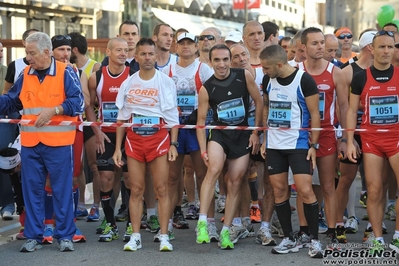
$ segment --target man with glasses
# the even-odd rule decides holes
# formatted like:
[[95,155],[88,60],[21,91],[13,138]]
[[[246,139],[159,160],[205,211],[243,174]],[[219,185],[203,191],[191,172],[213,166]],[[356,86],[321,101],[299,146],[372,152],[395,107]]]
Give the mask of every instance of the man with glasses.
[[[360,134],[356,131],[354,138],[356,142],[355,145],[358,150],[358,159],[356,163],[351,162],[345,155],[340,159],[340,171],[341,175],[339,181],[336,191],[337,198],[340,199],[340,204],[337,205],[336,218],[336,234],[337,238],[340,243],[347,243],[346,233],[356,233],[358,229],[358,222],[355,214],[354,205],[354,199],[352,199],[353,204],[350,204],[349,197],[355,197],[356,190],[353,192],[351,185],[356,176],[359,166],[362,161],[362,155],[360,152],[362,148],[362,143],[360,138]],[[375,30],[370,30],[362,33],[359,42],[360,52],[358,55],[358,60],[350,64],[342,69],[345,82],[345,86],[348,91],[350,90],[350,86],[355,74],[371,66],[373,61],[373,56],[371,52],[371,44],[376,32]],[[345,225],[343,221],[343,214],[346,207],[348,211],[348,218]],[[365,233],[366,238],[371,231],[372,233],[371,224],[369,223],[366,228]],[[345,138],[339,138],[338,140],[341,144],[345,145],[347,141]],[[361,120],[362,112],[358,110],[358,121]],[[358,123],[357,122],[357,127],[361,125]]]
[[[81,85],[75,72],[70,66],[57,61],[51,56],[52,46],[49,36],[44,33],[38,32],[29,36],[26,40],[26,58],[30,66],[26,67],[23,73],[16,81],[7,94],[0,97],[0,114],[23,110],[22,119],[35,120],[34,125],[21,126],[21,159],[23,163],[21,168],[23,193],[25,200],[26,220],[24,233],[28,240],[22,245],[20,252],[31,252],[42,247],[43,233],[44,201],[43,202],[44,186],[48,174],[50,177],[53,194],[53,201],[56,223],[54,236],[60,244],[60,251],[74,251],[72,238],[76,231],[73,213],[72,180],[73,159],[72,147],[76,134],[76,127],[62,125],[54,127],[46,125],[49,120],[56,121],[77,121],[76,116],[83,113],[84,103]],[[44,91],[52,91],[47,94],[38,92]]]
[[211,62],[210,64],[209,53],[210,49],[216,44],[221,42],[221,33],[217,32],[214,27],[210,27],[206,29],[199,35],[198,39],[199,43],[199,52],[200,56],[199,57],[199,61],[207,64],[211,67],[212,67]]
[[345,63],[355,56],[356,56],[356,53],[352,51],[352,47],[353,37],[352,31],[347,27],[342,27],[337,29],[334,33],[336,37],[337,37],[342,46],[341,51],[341,57],[339,60],[343,63]]
[[[389,31],[378,31],[372,41],[372,52],[374,56],[374,61],[372,66],[356,74],[353,79],[351,85],[350,103],[347,118],[348,139],[347,140],[347,155],[349,160],[356,163],[358,159],[358,151],[354,141],[354,129],[356,128],[357,112],[360,102],[364,109],[364,113],[362,117],[361,128],[367,130],[361,133],[363,159],[365,168],[368,196],[367,206],[370,222],[373,228],[373,234],[369,235],[368,243],[371,245],[370,254],[373,256],[379,255],[375,252],[380,252],[384,250],[385,242],[382,235],[382,222],[384,214],[384,201],[385,195],[383,187],[387,181],[387,177],[382,174],[386,158],[387,158],[396,176],[397,181],[399,178],[399,151],[398,147],[399,139],[398,135],[392,133],[398,131],[399,115],[399,107],[397,78],[399,75],[399,71],[397,67],[392,66],[391,61],[394,53],[395,45],[394,34]],[[398,252],[399,250],[399,220],[397,218],[395,231],[390,247]],[[379,129],[388,129],[388,132],[375,132]],[[396,205],[396,211],[398,212],[399,205]]]

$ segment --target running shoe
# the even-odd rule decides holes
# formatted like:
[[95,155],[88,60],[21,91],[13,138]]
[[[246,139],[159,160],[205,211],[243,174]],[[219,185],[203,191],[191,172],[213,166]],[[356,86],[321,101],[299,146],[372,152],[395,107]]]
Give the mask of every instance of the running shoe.
[[295,237],[298,248],[303,248],[310,247],[311,242],[311,238],[310,237],[307,233],[301,231],[301,232],[296,233]]
[[152,233],[157,233],[160,229],[160,225],[158,219],[159,218],[155,215],[151,215],[149,220],[147,220],[147,226],[146,230],[151,232]]
[[135,251],[142,248],[141,238],[140,234],[135,234],[131,236],[128,243],[124,245],[123,251]]
[[42,248],[42,245],[35,240],[31,239],[29,239],[21,246],[20,251],[21,252],[32,252],[34,251]]
[[51,227],[46,227],[44,231],[43,236],[42,244],[52,244],[53,242],[53,228]]
[[115,227],[108,223],[105,228],[104,232],[99,237],[99,242],[110,242],[119,238],[118,229],[115,225]]
[[395,221],[396,219],[396,213],[395,206],[396,205],[392,204],[387,207],[387,212],[385,214],[385,218],[391,221]]
[[128,209],[125,207],[123,208],[124,205],[121,205],[121,207],[118,211],[118,213],[119,214],[115,215],[115,220],[118,222],[123,222],[127,221],[128,217]]
[[230,239],[235,245],[239,239],[243,239],[247,237],[249,233],[247,229],[241,225],[242,226],[232,225],[230,228],[229,232],[230,234]]
[[247,219],[242,219],[243,228],[244,227],[245,227],[249,233],[248,236],[251,237],[255,236],[255,233],[253,224],[251,222],[250,218],[245,218]]
[[292,252],[295,253],[299,251],[299,247],[297,245],[296,241],[289,239],[291,238],[285,237],[280,243],[278,246],[275,247],[270,251],[274,254],[287,254]]
[[360,196],[359,203],[365,208],[367,208],[367,192],[363,192],[365,193],[361,193]]
[[[171,241],[175,239],[175,236],[173,230],[168,230],[168,233],[169,241]],[[152,241],[156,242],[160,242],[160,231],[158,231],[158,233],[154,236],[154,240]]]
[[73,242],[75,243],[82,242],[80,243],[85,242],[86,242],[86,238],[78,228],[76,228],[75,234],[72,239]]
[[261,221],[261,212],[259,208],[255,206],[252,206],[250,209],[250,216],[251,222],[258,223],[262,222]]
[[258,231],[256,235],[255,242],[264,246],[274,246],[276,245],[276,241],[274,239],[271,234],[271,230],[270,229],[265,227],[261,227]]
[[359,223],[356,217],[352,216],[345,222],[345,223],[344,227],[346,231],[346,233],[351,234],[353,234],[357,232],[358,231],[358,227]]
[[126,228],[123,238],[123,242],[129,242],[132,234],[133,232],[131,223],[130,222]]
[[319,234],[323,234],[327,232],[328,228],[328,227],[325,220],[323,216],[319,215],[319,227],[318,232]]
[[369,219],[369,217],[367,211],[365,211],[367,212],[363,215],[362,220],[368,221]]
[[103,234],[104,230],[105,230],[107,223],[106,219],[103,219],[102,223],[101,224],[97,229],[96,227],[96,234]]
[[191,220],[195,220],[198,219],[198,213],[199,209],[194,205],[190,205],[186,211],[185,215],[185,219]]
[[370,234],[374,232],[373,231],[372,227],[369,228],[364,231],[363,242],[366,242],[369,237]]
[[76,219],[83,219],[87,217],[88,216],[88,212],[87,209],[83,208],[77,208],[76,213]]
[[392,250],[395,250],[398,255],[399,251],[399,238],[396,238],[392,240],[389,246]]
[[346,232],[346,228],[343,226],[337,226],[336,229],[336,237],[339,243],[347,243]]
[[189,224],[185,219],[183,213],[179,212],[178,212],[174,215],[173,220],[173,227],[177,228],[178,229],[189,229]]
[[373,241],[375,238],[374,234],[375,233],[371,232],[367,235],[367,238],[365,239],[363,239],[363,244],[367,247],[371,247],[373,245]]
[[[218,245],[222,250],[227,249],[234,249],[234,243],[231,239],[231,229],[229,230],[225,229],[221,231],[219,239]],[[236,242],[238,239],[239,238],[236,238]]]
[[92,222],[99,221],[100,216],[99,213],[99,208],[92,206],[94,207],[91,207],[89,214],[87,217],[86,221],[88,222]]
[[215,222],[209,222],[208,225],[208,234],[211,242],[218,242],[219,240],[219,236],[217,228]]
[[384,246],[381,241],[374,239],[372,240],[372,244],[369,250],[369,255],[373,257],[382,257],[384,252]]
[[16,239],[19,240],[24,240],[28,239],[24,236],[24,227],[21,227],[19,233],[16,235]]
[[336,235],[331,234],[327,234],[326,236],[327,240],[327,244],[326,249],[334,251],[340,251],[342,250],[342,246],[336,236]]
[[217,212],[222,213],[224,213],[225,209],[225,203],[226,199],[224,198],[219,198],[217,202]]
[[294,184],[292,185],[291,186],[291,198],[296,198],[297,196],[297,192],[295,184]]
[[62,239],[59,244],[59,250],[62,252],[70,251],[74,251],[74,247],[73,242],[69,239]]
[[198,244],[209,243],[210,241],[210,237],[208,231],[208,226],[206,221],[198,221],[196,229],[196,241]]
[[323,258],[323,253],[324,253],[322,245],[319,240],[312,239],[310,244],[309,247],[308,255],[312,258]]
[[382,222],[382,232],[383,234],[387,234],[388,232],[387,228],[384,222]]
[[170,243],[169,240],[169,236],[167,235],[160,235],[159,239],[160,245],[159,250],[162,251],[173,251],[173,247]]

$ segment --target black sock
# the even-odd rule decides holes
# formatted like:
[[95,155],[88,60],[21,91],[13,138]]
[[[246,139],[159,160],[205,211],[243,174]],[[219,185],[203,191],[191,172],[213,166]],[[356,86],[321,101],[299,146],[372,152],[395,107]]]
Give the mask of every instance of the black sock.
[[303,203],[304,210],[304,214],[308,224],[309,233],[311,237],[311,239],[318,239],[318,228],[319,218],[318,203],[316,200],[316,202],[309,204]]
[[335,228],[328,228],[327,233],[328,236],[332,238],[331,239],[337,238],[336,237],[336,233]]
[[248,182],[250,190],[251,198],[252,201],[258,201],[257,180],[257,178],[253,178],[255,179],[249,179]]
[[284,233],[284,237],[288,237],[292,238],[292,230],[291,213],[291,209],[290,205],[289,200],[287,200],[281,203],[275,203],[275,208],[281,225]]
[[114,214],[114,209],[111,205],[111,198],[113,194],[113,190],[111,190],[107,192],[100,191],[101,202],[107,223],[109,223],[113,226],[117,226],[116,225]]
[[175,216],[177,213],[182,213],[181,206],[175,206],[174,213]]

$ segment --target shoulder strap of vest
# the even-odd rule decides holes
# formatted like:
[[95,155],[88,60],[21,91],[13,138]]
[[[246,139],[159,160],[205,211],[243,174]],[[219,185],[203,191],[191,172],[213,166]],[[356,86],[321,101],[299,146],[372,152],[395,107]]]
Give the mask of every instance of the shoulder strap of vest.
[[201,87],[202,87],[202,83],[200,77],[200,70],[202,63],[203,62],[199,62],[198,68],[195,75],[195,82],[197,90],[197,92],[198,94]]

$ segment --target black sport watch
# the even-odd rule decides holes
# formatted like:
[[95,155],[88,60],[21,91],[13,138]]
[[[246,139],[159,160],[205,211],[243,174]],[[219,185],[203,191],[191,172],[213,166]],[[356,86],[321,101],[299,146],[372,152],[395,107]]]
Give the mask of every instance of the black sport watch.
[[179,146],[179,142],[170,142],[171,147],[172,145],[176,147],[177,149]]
[[310,148],[314,148],[316,150],[320,149],[319,148],[319,143],[312,143],[311,145],[310,143]]

